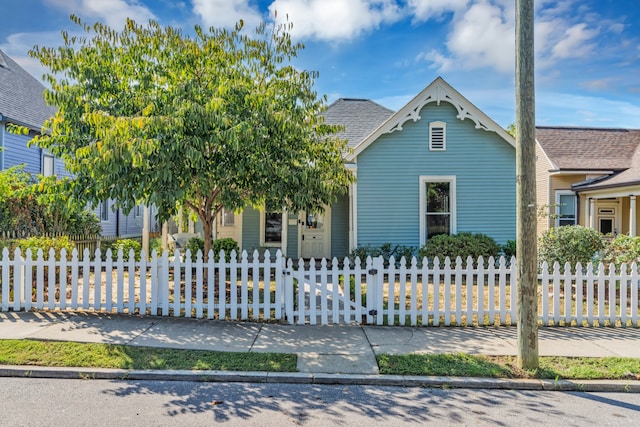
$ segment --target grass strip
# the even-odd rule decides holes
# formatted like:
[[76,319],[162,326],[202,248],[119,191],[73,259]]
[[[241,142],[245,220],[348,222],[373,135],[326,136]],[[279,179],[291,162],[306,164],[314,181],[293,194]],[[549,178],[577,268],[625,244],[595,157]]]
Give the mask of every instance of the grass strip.
[[640,359],[615,357],[592,358],[582,357],[539,357],[539,369],[531,371],[523,370],[518,367],[516,356],[489,356],[460,354],[417,354],[395,355],[381,355],[377,357],[380,374],[407,375],[482,377],[491,378],[526,378],[549,379],[622,379],[640,380]]
[[0,340],[0,365],[23,365],[57,367],[91,367],[129,369],[200,370],[291,372],[296,372],[297,357],[295,354],[234,352],[225,352],[128,346],[96,343],[83,343],[33,340]]

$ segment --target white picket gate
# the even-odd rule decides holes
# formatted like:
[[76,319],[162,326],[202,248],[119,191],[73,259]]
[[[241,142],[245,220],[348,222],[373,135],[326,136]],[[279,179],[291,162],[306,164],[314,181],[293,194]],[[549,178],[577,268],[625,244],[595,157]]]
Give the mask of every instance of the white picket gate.
[[[222,252],[216,261],[211,252],[206,263],[200,251],[192,261],[191,254],[153,253],[150,259],[135,260],[131,251],[126,258],[121,251],[113,258],[109,250],[103,258],[98,249],[92,258],[86,249],[81,256],[75,249],[69,258],[63,250],[59,260],[52,251],[46,256],[39,250],[34,259],[30,251],[24,254],[18,249],[12,254],[4,248],[0,265],[0,311],[43,310],[88,310],[114,313],[136,313],[165,316],[239,320],[279,320],[297,324],[335,324],[364,323],[382,325],[510,325],[516,322],[516,289],[515,260],[473,259],[416,260],[371,258],[354,261],[333,259],[320,262],[288,259],[278,251],[275,255],[241,252],[239,260],[233,252],[227,261]],[[541,325],[638,326],[638,297],[640,280],[636,263],[621,268],[587,265],[584,269],[579,263],[573,271],[569,265],[541,266],[539,277],[539,320]]]

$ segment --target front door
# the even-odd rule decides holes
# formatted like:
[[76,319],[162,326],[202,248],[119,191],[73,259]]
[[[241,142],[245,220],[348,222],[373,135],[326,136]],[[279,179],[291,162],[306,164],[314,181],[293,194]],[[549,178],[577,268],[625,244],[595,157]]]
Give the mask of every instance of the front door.
[[330,209],[328,206],[324,212],[301,212],[299,221],[300,223],[300,245],[302,258],[313,258],[317,259],[326,258],[330,258]]
[[598,205],[598,212],[597,223],[598,231],[606,236],[608,235],[609,237],[617,235],[619,232],[619,224],[618,226],[616,207],[614,206],[606,206]]

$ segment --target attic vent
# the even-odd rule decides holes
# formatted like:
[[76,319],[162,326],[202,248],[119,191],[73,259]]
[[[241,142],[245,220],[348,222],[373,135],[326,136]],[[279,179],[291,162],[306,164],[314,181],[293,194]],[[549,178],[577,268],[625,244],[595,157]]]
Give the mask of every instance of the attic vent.
[[446,122],[431,122],[429,130],[429,151],[442,151],[446,150]]

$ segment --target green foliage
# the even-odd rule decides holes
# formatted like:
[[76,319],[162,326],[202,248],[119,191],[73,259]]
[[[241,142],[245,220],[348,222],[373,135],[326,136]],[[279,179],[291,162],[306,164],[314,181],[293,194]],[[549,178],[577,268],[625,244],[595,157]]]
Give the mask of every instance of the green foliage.
[[188,241],[185,246],[184,251],[186,254],[186,250],[190,250],[192,258],[195,259],[196,257],[197,252],[200,251],[204,254],[204,239],[203,239],[199,237],[193,237],[188,240]]
[[73,235],[98,235],[101,231],[100,222],[95,214],[85,209],[84,205],[69,197],[67,182],[63,180],[57,182],[55,177],[41,177],[37,180],[24,172],[22,167],[15,167],[4,171],[0,171],[0,230],[6,231],[20,235],[39,235],[51,233]]
[[545,231],[539,238],[538,245],[538,255],[540,264],[545,261],[550,265],[556,262],[563,266],[567,261],[574,269],[577,262],[579,262],[585,265],[593,260],[597,253],[605,247],[604,240],[599,232],[591,228],[576,225],[570,226],[555,227]]
[[608,266],[612,262],[618,269],[622,263],[626,263],[628,267],[634,262],[639,263],[640,261],[640,237],[632,237],[628,235],[619,234],[614,239],[607,243],[601,261]]
[[502,247],[502,252],[506,258],[510,258],[516,256],[516,241],[514,240],[508,240]]
[[453,260],[459,256],[465,260],[469,255],[475,260],[481,256],[485,258],[485,260],[491,256],[495,258],[499,257],[501,248],[494,239],[487,235],[478,233],[476,234],[464,232],[454,235],[437,235],[429,239],[425,245],[419,251],[420,258],[427,258],[432,259],[437,256],[442,261],[446,256]]
[[150,238],[149,245],[149,254],[150,256],[153,252],[155,250],[159,257],[160,254],[161,256],[162,250],[162,239],[159,237],[151,239]]
[[112,252],[112,256],[115,257],[121,248],[123,252],[123,256],[125,260],[129,260],[129,254],[131,249],[133,249],[136,262],[140,260],[140,255],[142,248],[141,244],[137,240],[129,239],[119,239],[111,246]]
[[218,259],[221,250],[224,250],[226,262],[230,260],[232,251],[236,251],[237,257],[239,259],[240,253],[238,243],[234,239],[230,238],[225,238],[221,239],[218,239],[213,242],[212,248],[214,255],[215,259]]
[[368,256],[375,257],[382,256],[385,261],[385,265],[388,264],[388,261],[392,255],[398,264],[403,256],[408,264],[411,262],[411,258],[414,256],[416,248],[414,247],[399,245],[394,246],[390,243],[385,243],[380,246],[371,246],[373,245],[360,246],[354,249],[348,256],[348,257],[352,263],[358,256],[363,264]]
[[62,236],[53,238],[45,237],[32,237],[16,241],[15,246],[19,247],[24,255],[29,248],[32,252],[32,259],[36,258],[38,249],[42,249],[44,258],[48,260],[50,249],[54,248],[56,259],[60,259],[60,253],[63,248],[66,249],[67,255],[67,259],[71,259],[71,253],[75,247],[74,242],[70,240],[68,236]]
[[[73,37],[63,31],[64,44],[56,48],[36,47],[29,53],[51,71],[46,77],[50,87],[45,93],[46,101],[57,107],[57,114],[44,125],[49,131],[35,139],[35,143],[63,159],[74,177],[70,189],[78,199],[94,204],[106,199],[116,199],[125,213],[140,202],[158,207],[160,221],[169,218],[180,204],[196,213],[202,222],[205,235],[210,237],[216,214],[224,207],[235,210],[250,206],[277,206],[293,211],[321,208],[347,189],[354,176],[344,167],[342,155],[347,143],[333,136],[340,128],[323,123],[322,113],[326,108],[326,100],[312,89],[317,73],[291,65],[303,45],[290,40],[290,25],[259,26],[253,34],[243,30],[241,22],[233,30],[195,27],[193,36],[183,34],[180,29],[161,26],[153,20],[143,27],[130,20],[120,32],[100,23],[89,26],[73,15],[81,35]],[[207,239],[205,249],[212,243]]]

